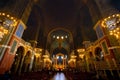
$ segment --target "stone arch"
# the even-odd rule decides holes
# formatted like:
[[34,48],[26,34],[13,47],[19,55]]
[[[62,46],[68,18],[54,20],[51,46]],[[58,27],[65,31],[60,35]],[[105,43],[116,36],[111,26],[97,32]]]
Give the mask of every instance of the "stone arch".
[[11,69],[11,72],[15,73],[19,73],[20,71],[21,66],[23,57],[24,57],[25,49],[23,46],[19,46],[17,49],[14,59]]
[[58,27],[59,28],[52,29],[48,34],[47,38],[47,42],[49,42],[48,38],[49,40],[50,38],[50,34],[55,31],[60,30],[62,30],[70,34],[70,42],[73,42],[73,37],[71,32],[67,29]]
[[[62,48],[61,49],[57,48],[55,49],[54,50],[52,54],[52,58],[54,59],[53,63],[59,65],[59,64],[64,65],[68,64],[66,63],[68,59],[68,53],[66,49]],[[57,64],[56,62],[57,60]]]
[[61,48],[57,48],[53,50],[52,56],[57,54],[60,53],[64,55],[67,55],[68,57],[68,51],[65,49],[63,48],[59,49]]
[[61,63],[62,60],[63,61],[62,59],[65,55],[61,53],[57,53],[59,54],[56,54],[56,57],[62,58],[61,59],[61,61],[60,60],[57,61],[60,63]]
[[54,58],[58,56],[62,56],[67,59],[68,55],[69,57],[69,53],[65,48],[61,47],[63,48],[56,47],[58,48],[55,48],[51,54],[51,58]]
[[[69,35],[68,40],[66,40],[62,41],[61,46],[62,47],[68,50],[69,52],[72,47],[73,49],[73,36],[71,32],[67,29],[58,27],[58,28],[53,29],[48,33],[47,40],[46,48],[50,50],[48,50],[51,54],[53,51],[53,50],[59,46],[54,47],[56,46],[53,47],[55,48],[53,48],[52,44],[53,46],[55,42],[54,40],[54,42],[53,42],[51,37],[52,33],[56,32],[56,34],[58,30],[58,32],[61,31],[62,31]],[[59,44],[59,42],[57,40],[56,42],[58,42],[58,44],[56,43],[58,46]],[[65,45],[64,46],[64,44],[65,44]],[[70,45],[71,45],[71,46],[70,47]]]
[[73,42],[73,37],[71,32],[67,29],[58,27],[59,28],[52,29],[48,34],[47,38],[47,42],[49,42],[50,38],[50,34],[55,31],[60,30],[62,30],[69,33],[70,35],[70,42]]

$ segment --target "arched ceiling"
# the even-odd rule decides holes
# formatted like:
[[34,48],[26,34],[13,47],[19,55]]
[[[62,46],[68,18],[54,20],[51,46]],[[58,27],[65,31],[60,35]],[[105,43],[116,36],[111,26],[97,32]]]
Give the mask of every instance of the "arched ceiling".
[[[43,47],[45,48],[46,46],[48,36],[50,32],[58,28],[60,28],[65,29],[69,31],[73,37],[69,39],[72,39],[72,45],[73,43],[76,47],[76,43],[73,42],[78,39],[75,38],[79,36],[79,34],[83,34],[81,35],[79,40],[82,40],[79,42],[83,42],[82,41],[85,36],[87,37],[87,35],[85,31],[85,29],[89,28],[87,32],[91,33],[90,30],[94,33],[96,33],[93,30],[93,25],[91,17],[91,14],[89,13],[89,9],[86,4],[85,1],[81,0],[50,0],[38,0],[38,1],[34,6],[31,13],[28,24],[28,27],[33,27],[31,28],[31,32],[29,34],[31,34],[37,27],[37,31],[34,31],[36,33],[32,33],[35,35],[36,34],[38,35],[38,40],[37,38],[38,44],[38,46]],[[38,32],[39,29],[39,33],[37,33]],[[28,33],[26,34],[27,36],[28,34]],[[32,38],[35,39],[35,37]],[[74,47],[73,44],[72,47]],[[32,23],[32,26],[31,25]],[[26,31],[27,33],[27,30]],[[86,35],[83,35],[84,34]]]
[[56,48],[55,50],[54,48],[52,55],[56,55],[60,53],[64,55],[68,55],[68,51],[66,49],[62,48]]
[[69,53],[70,48],[70,44],[72,41],[71,42],[72,36],[70,33],[71,32],[64,31],[66,30],[58,29],[56,30],[54,30],[50,32],[47,38],[47,48],[51,50],[49,51],[53,51],[54,49],[59,48],[61,51],[61,47],[62,48],[66,49]]
[[[46,44],[48,40],[48,36],[50,32],[58,28],[62,28],[67,30],[71,33],[73,37],[72,40],[73,40],[72,43],[73,43],[72,47],[77,48],[82,46],[82,42],[85,40],[95,41],[96,39],[96,34],[94,30],[93,29],[94,24],[101,18],[101,15],[98,8],[97,4],[94,2],[97,0],[35,0],[36,2],[32,9],[32,11],[27,24],[28,28],[24,33],[23,38],[28,40],[34,39],[38,41],[38,47],[46,48],[47,47]],[[28,37],[26,38],[26,36],[30,36]],[[34,34],[31,34],[32,33]]]
[[75,31],[75,27],[74,29],[75,26],[74,26],[76,23],[75,24],[77,16],[75,15],[78,15],[78,10],[79,12],[80,6],[84,5],[81,3],[81,0],[51,0],[53,1],[47,0],[39,0],[39,3],[37,5],[41,8],[45,21],[45,26],[44,24],[45,33],[43,34],[47,35],[52,29],[58,28],[56,27],[61,27],[67,29],[73,33],[74,35]]

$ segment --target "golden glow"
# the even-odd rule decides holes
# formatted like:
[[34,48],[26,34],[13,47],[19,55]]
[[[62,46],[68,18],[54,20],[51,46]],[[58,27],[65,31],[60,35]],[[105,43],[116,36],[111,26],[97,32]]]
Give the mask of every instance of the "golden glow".
[[110,19],[112,17],[109,16],[108,18]]
[[8,30],[4,30],[4,33],[7,34],[8,32]]
[[69,37],[67,36],[66,34],[65,38]]
[[7,17],[10,17],[10,15],[7,15]]
[[47,55],[43,55],[44,58],[49,58],[49,56]]
[[120,21],[117,21],[118,24]]
[[1,26],[0,27],[0,42],[2,40],[5,34],[8,34],[8,30]]
[[102,23],[103,28],[104,26],[104,24]]
[[120,30],[119,28],[116,28],[116,30]]
[[120,15],[120,14],[115,15],[119,17]]
[[62,37],[61,35],[61,39],[64,39],[63,35]]
[[2,13],[3,17],[5,14],[6,13]]
[[14,19],[12,16],[11,19]]
[[86,50],[84,49],[77,49],[77,52],[84,52]]
[[36,53],[35,55],[36,57],[40,57],[40,54]]
[[73,55],[71,55],[71,59],[74,59],[78,56]]
[[104,20],[105,21],[107,21],[106,17]]
[[[77,62],[76,61],[76,59],[70,59],[68,62],[69,64]],[[75,65],[75,64],[74,63],[74,65]]]
[[113,35],[112,31],[110,34],[111,35]]
[[[0,13],[0,16],[4,16],[8,18],[13,21],[13,23],[8,25],[12,26],[16,26],[17,25],[17,21],[14,17],[9,15],[9,14],[4,13]],[[7,25],[9,24],[4,23]]]
[[[101,23],[102,27],[107,27],[115,25],[118,23],[120,23],[120,14],[115,14],[113,15],[108,17],[104,19],[103,19]],[[112,18],[116,18],[114,17],[119,18],[118,21],[115,21],[117,22],[108,26],[106,25],[106,21],[108,21],[112,19]]]
[[79,57],[83,59],[84,55],[85,54],[80,54]]
[[77,51],[78,52],[80,52],[79,48]]
[[112,16],[115,17],[115,15]]
[[55,35],[52,37],[55,38]]
[[13,21],[15,22],[17,20],[14,19]]
[[109,31],[109,34],[115,36],[117,40],[118,39],[120,38],[120,27],[118,27],[113,30]]
[[8,30],[2,27],[0,27],[0,32],[6,34],[8,33]]
[[39,50],[42,51],[42,49]]
[[116,36],[117,40],[119,37],[117,34]]
[[117,30],[112,31],[115,33],[116,31]]
[[111,33],[114,31],[109,31]]
[[57,36],[57,39],[59,39],[59,36]]
[[51,63],[52,61],[48,58],[46,58],[45,57],[44,62],[48,62]]

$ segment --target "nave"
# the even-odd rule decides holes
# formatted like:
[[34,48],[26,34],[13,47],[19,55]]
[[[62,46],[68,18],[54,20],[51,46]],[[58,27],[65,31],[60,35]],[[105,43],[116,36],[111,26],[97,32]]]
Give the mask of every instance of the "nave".
[[[12,75],[8,78],[10,78],[10,80],[97,80],[96,75],[95,73],[91,73],[78,71],[53,71],[49,70],[45,71],[47,70],[41,70],[43,71],[33,72],[24,73],[20,75],[15,75],[17,74]],[[4,76],[2,77],[6,80]]]

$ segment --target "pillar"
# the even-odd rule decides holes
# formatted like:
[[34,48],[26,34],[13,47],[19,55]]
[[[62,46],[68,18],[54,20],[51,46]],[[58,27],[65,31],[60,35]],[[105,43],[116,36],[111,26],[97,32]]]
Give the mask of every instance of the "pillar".
[[57,66],[57,57],[56,59],[56,68]]
[[[15,62],[16,64],[15,69],[15,74],[17,72],[19,65],[20,59]],[[17,62],[18,63],[16,63],[16,62]]]
[[63,58],[63,67],[65,67],[65,58]]
[[54,64],[53,64],[55,68],[56,63],[56,59],[54,57]]
[[29,71],[31,71],[33,66],[34,56],[34,52],[31,57],[29,58],[31,58],[30,62]]
[[26,55],[23,55],[20,66],[19,70],[19,74],[21,74],[21,71],[23,64],[25,56]]

